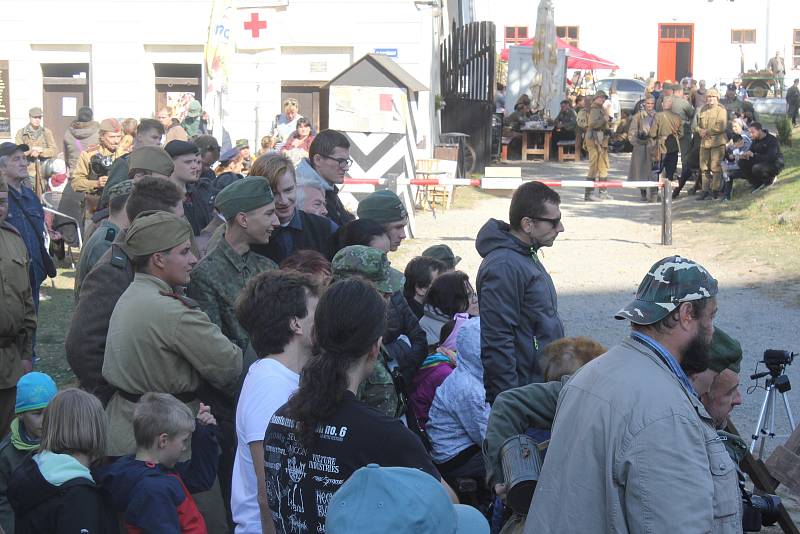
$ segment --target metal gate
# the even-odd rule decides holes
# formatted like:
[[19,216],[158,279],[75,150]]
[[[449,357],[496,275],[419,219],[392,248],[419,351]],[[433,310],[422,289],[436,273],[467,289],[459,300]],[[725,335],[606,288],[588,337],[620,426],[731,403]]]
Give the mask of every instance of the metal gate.
[[450,35],[441,46],[440,61],[442,100],[444,107],[441,112],[441,132],[462,132],[470,136],[466,141],[475,153],[475,161],[471,171],[481,173],[490,160],[492,137],[492,115],[495,110],[494,98],[495,94],[495,69],[496,55],[494,22],[472,22],[462,27],[454,26]]

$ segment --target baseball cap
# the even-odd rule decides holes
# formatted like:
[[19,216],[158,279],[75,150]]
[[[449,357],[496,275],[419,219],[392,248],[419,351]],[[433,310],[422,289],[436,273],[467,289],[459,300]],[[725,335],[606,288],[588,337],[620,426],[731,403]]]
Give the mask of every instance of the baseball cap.
[[627,320],[640,325],[648,325],[658,322],[672,312],[682,303],[714,297],[718,291],[718,283],[705,268],[694,261],[677,256],[670,256],[659,261],[652,266],[640,284],[634,300],[615,314],[616,319]]
[[30,150],[29,146],[25,144],[18,144],[11,142],[5,142],[0,145],[0,157],[10,155],[17,151],[26,152]]
[[395,293],[403,288],[405,279],[402,273],[391,268],[386,253],[378,249],[361,245],[353,245],[344,248],[337,252],[332,261],[332,274],[335,279],[348,278],[352,276],[360,276],[373,283],[377,290],[384,293]]
[[452,504],[445,490],[434,477],[418,469],[402,467],[381,467],[376,464],[369,464],[355,472],[334,494],[328,507],[325,529],[328,534],[372,533],[417,534],[488,534],[490,530],[487,520],[476,508],[466,505]]
[[41,409],[46,407],[52,399],[57,393],[57,387],[54,381],[49,375],[39,372],[30,372],[22,376],[19,380],[16,386],[16,391],[15,414]]
[[446,264],[450,269],[454,269],[457,264],[461,261],[461,257],[455,256],[451,248],[444,244],[437,244],[439,245],[434,245],[426,249],[422,252],[422,256],[436,259]]

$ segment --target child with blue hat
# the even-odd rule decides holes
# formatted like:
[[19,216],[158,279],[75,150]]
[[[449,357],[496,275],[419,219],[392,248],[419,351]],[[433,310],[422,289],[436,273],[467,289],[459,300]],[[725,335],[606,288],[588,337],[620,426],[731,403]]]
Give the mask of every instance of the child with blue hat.
[[49,375],[39,372],[31,372],[22,376],[19,380],[16,387],[16,399],[15,410],[16,418],[12,421],[9,434],[0,442],[0,528],[6,532],[14,532],[14,513],[7,499],[7,488],[11,474],[29,453],[38,449],[41,439],[43,412],[57,392],[57,386]]

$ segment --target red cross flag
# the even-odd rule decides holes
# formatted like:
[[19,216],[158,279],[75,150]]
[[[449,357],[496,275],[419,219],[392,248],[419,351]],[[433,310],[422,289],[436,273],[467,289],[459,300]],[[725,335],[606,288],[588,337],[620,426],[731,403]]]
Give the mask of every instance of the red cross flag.
[[238,23],[236,29],[236,47],[240,50],[256,50],[276,48],[279,44],[278,33],[277,13],[274,9],[264,8],[245,8],[236,10]]

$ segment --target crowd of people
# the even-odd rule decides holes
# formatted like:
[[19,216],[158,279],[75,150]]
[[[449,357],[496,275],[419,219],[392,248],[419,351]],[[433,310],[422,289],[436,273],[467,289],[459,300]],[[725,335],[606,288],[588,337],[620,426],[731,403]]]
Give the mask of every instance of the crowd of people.
[[[738,344],[713,326],[718,284],[702,266],[678,256],[658,261],[644,278],[634,301],[615,316],[631,322],[631,335],[609,351],[589,337],[566,337],[554,283],[538,253],[564,232],[559,193],[539,182],[524,183],[513,194],[507,220],[489,219],[477,234],[475,249],[483,259],[473,286],[450,247],[438,243],[408,262],[403,273],[392,267],[387,255],[402,248],[409,214],[396,193],[382,189],[363,198],[351,214],[338,195],[351,161],[348,136],[330,129],[316,133],[299,162],[271,150],[253,159],[238,146],[221,154],[216,138],[198,132],[166,141],[170,131],[159,118],[139,120],[127,154],[117,154],[124,130],[116,118],[99,123],[97,144],[85,147],[69,170],[68,188],[79,195],[87,236],[76,275],[75,307],[64,347],[78,387],[58,390],[52,378],[34,369],[39,285],[56,270],[43,239],[48,226],[29,166],[34,148],[21,142],[0,144],[0,268],[2,296],[0,358],[0,532],[233,532],[241,533],[460,532],[605,532],[619,530],[741,532],[741,503],[734,464],[718,435],[738,397]],[[550,443],[530,512],[505,507],[508,485],[500,453],[506,439],[524,433]],[[309,138],[294,102],[279,121],[295,149]],[[724,117],[725,110],[708,103],[698,120],[703,142],[714,133],[704,114]],[[589,110],[589,125],[603,111],[604,95],[596,95]],[[655,129],[678,127],[669,117],[654,121]]]

